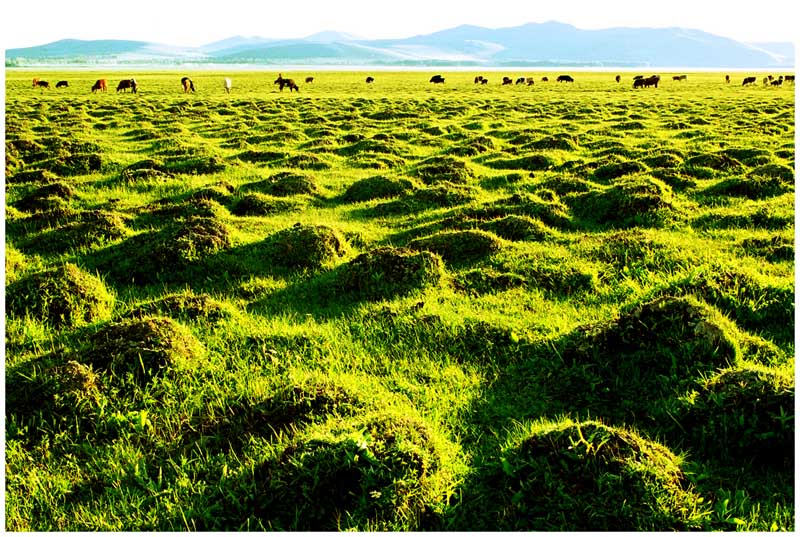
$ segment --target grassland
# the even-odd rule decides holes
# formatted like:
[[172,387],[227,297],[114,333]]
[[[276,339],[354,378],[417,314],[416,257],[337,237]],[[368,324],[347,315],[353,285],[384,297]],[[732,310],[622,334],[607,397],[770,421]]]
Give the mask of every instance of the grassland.
[[[555,73],[507,73],[537,79],[533,87],[499,85],[503,73],[487,73],[487,86],[471,84],[475,73],[445,73],[446,84],[433,86],[425,73],[378,73],[373,85],[363,83],[366,73],[293,73],[301,92],[277,92],[274,72],[193,73],[197,94],[182,94],[177,72],[136,72],[139,94],[113,92],[120,76],[87,72],[46,73],[48,81],[68,80],[69,89],[31,90],[30,71],[6,73],[6,416],[6,530],[596,530],[794,530],[794,88],[723,84],[723,75],[694,73],[681,83],[664,73],[658,89],[632,90],[629,75],[618,85],[612,73],[575,73],[575,84],[556,84]],[[109,93],[90,94],[94,79],[109,78]],[[222,76],[232,76],[233,93],[223,93]]]

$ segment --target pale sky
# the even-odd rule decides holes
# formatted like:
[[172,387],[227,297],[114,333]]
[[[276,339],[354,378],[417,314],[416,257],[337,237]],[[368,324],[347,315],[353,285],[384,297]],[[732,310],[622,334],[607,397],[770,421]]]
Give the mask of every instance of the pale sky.
[[403,0],[399,1],[361,0],[193,0],[7,0],[0,3],[0,43],[3,49],[41,45],[61,39],[130,39],[174,45],[197,46],[237,35],[273,38],[299,38],[321,31],[333,30],[354,34],[367,39],[408,37],[442,30],[463,24],[469,24],[492,28],[516,26],[530,22],[560,21],[584,29],[597,29],[623,26],[660,28],[677,26],[700,30],[741,41],[798,41],[797,0],[488,0]]

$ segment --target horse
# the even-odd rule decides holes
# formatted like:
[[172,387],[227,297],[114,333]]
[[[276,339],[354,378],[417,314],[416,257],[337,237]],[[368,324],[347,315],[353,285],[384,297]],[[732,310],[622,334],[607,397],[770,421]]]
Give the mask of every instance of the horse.
[[107,92],[107,83],[105,79],[98,79],[92,87],[91,89],[92,93],[96,93],[94,92],[99,91]]
[[116,89],[117,93],[121,91],[126,92],[129,88],[133,94],[137,93],[137,84],[134,78],[129,79],[125,79],[120,81]]
[[184,93],[188,93],[190,91],[194,93],[195,92],[195,88],[191,79],[187,77],[182,77],[181,82],[183,89]]
[[68,87],[69,85],[67,81],[62,81],[64,80],[57,82],[56,87],[57,88],[61,88]]
[[230,92],[232,88],[232,83],[231,79],[226,77],[225,79],[224,77],[224,88],[226,92],[226,93],[230,93]]
[[299,92],[299,88],[293,79],[287,79],[283,78],[281,73],[279,73],[278,77],[273,84],[279,84],[280,91],[283,91],[284,87],[289,87],[290,91],[294,90]]

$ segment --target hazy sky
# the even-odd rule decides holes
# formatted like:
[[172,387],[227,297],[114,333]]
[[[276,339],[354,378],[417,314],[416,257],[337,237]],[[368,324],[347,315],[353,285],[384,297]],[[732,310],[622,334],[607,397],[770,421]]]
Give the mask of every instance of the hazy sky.
[[363,38],[403,37],[434,32],[462,24],[496,28],[554,20],[571,24],[582,29],[597,29],[621,26],[693,28],[744,41],[798,41],[797,0],[546,0],[403,0],[399,1],[361,0],[189,0],[6,0],[0,3],[0,39],[3,49],[40,45],[64,38],[89,39],[132,39],[176,45],[197,46],[236,35],[278,38],[302,37],[324,30],[333,30],[355,34]]

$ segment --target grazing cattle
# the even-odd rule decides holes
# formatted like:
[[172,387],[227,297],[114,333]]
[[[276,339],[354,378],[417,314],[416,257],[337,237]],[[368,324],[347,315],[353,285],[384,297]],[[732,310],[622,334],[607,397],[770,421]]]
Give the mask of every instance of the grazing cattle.
[[526,79],[526,83],[529,87],[530,86],[534,84],[534,78],[532,77],[527,77]]
[[514,82],[513,81],[510,77],[504,76],[502,80],[502,84],[500,85],[510,85]]
[[224,88],[226,92],[226,93],[230,93],[230,92],[232,88],[232,83],[231,79],[226,77],[225,79],[224,77]]
[[680,81],[687,80],[687,75],[683,74],[685,75],[677,75],[673,76],[673,81]]
[[767,76],[768,81],[771,82],[773,81],[773,74],[772,76],[771,74]]
[[485,85],[489,82],[487,78],[482,78],[481,83],[481,85]]
[[660,75],[653,75],[646,78],[639,78],[635,80],[634,79],[633,88],[644,87],[648,87],[653,86],[657,88],[660,80]]
[[765,86],[769,85],[770,81],[771,80],[767,77],[764,77],[762,81],[763,85]]
[[635,75],[633,78],[634,81],[644,78],[644,76],[642,75]]
[[295,91],[299,92],[299,88],[293,79],[289,79],[283,78],[280,72],[278,77],[273,84],[279,84],[279,90],[283,91],[284,87],[289,87],[290,91]]
[[373,83],[375,79],[371,76],[367,76],[365,81],[368,85],[369,84]]
[[39,87],[37,88],[49,89],[50,87],[49,82],[43,80],[35,79],[34,86],[34,88]]
[[484,80],[484,77],[481,75],[479,75],[474,78],[474,84],[478,84],[483,82],[482,81]]
[[191,79],[187,77],[182,77],[181,82],[183,89],[184,93],[188,93],[190,91],[194,93],[195,92],[195,88]]
[[39,78],[33,78],[32,87],[32,88],[36,88],[39,81]]
[[726,84],[730,83],[730,75],[728,75],[726,74],[725,78],[725,82]]
[[314,79],[315,78],[310,76],[305,78],[305,83],[312,83]]
[[574,79],[569,75],[561,75],[557,78],[557,82],[566,82],[570,83],[574,82]]
[[121,92],[119,91],[126,92],[129,88],[133,94],[137,93],[137,84],[134,78],[130,79],[121,80],[118,84],[116,91]]
[[523,84],[525,83],[525,79],[524,77],[520,77],[516,79],[515,84],[520,85],[518,84]]
[[67,81],[60,81],[56,83],[56,88],[61,88],[68,87],[69,85]]
[[98,79],[92,87],[91,89],[92,93],[94,93],[98,91],[106,92],[107,90],[107,81],[104,79]]
[[749,76],[751,77],[746,77],[743,79],[742,86],[743,86],[756,83],[756,77],[754,76]]
[[620,75],[616,75],[615,80],[618,84],[621,80],[621,76]]
[[545,77],[542,77],[541,81],[544,82],[548,82],[549,80],[547,76],[543,76]]
[[770,84],[773,86],[778,86],[782,85],[783,81],[783,78],[778,78],[780,79],[773,80]]
[[445,82],[445,80],[441,75],[437,74],[437,75],[432,76],[429,82],[432,83],[436,84],[440,84]]
[[787,83],[791,82],[793,85],[795,82],[795,75],[787,75],[784,79]]

